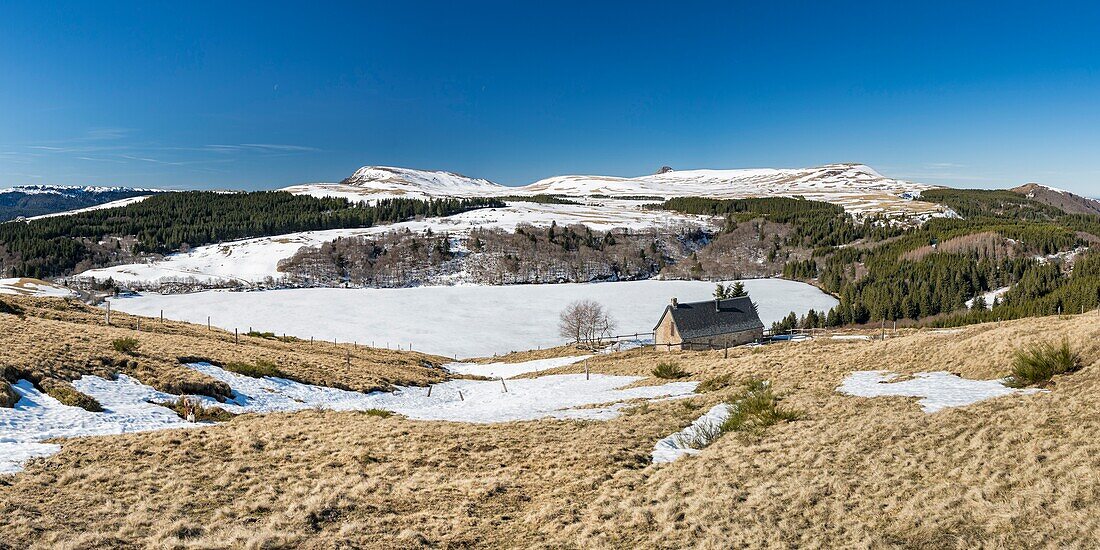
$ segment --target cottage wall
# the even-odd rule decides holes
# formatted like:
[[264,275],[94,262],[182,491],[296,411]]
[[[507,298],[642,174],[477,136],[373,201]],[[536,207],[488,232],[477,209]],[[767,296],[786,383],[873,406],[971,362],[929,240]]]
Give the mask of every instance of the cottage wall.
[[666,346],[671,344],[678,349],[677,345],[681,343],[681,337],[676,329],[672,319],[672,315],[666,313],[655,331],[655,343],[659,346]]

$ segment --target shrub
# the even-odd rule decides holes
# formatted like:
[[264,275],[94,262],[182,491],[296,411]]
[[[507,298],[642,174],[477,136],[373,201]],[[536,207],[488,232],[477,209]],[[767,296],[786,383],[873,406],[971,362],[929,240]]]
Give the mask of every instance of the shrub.
[[224,365],[224,369],[239,374],[256,378],[269,377],[275,377],[286,378],[286,375],[277,367],[275,363],[264,359],[256,359],[255,363],[237,362],[231,362]]
[[136,338],[130,337],[123,337],[112,340],[112,346],[115,351],[132,355],[136,353],[137,349],[140,347],[140,343]]
[[774,393],[769,381],[754,380],[746,383],[744,391],[731,402],[731,413],[721,425],[721,432],[736,431],[758,433],[768,427],[777,423],[796,420],[802,417],[802,413],[796,410],[783,408],[778,405],[779,399]]
[[676,363],[672,362],[661,362],[652,370],[652,374],[656,377],[664,379],[677,379],[687,377],[691,374],[684,370]]
[[255,337],[273,340],[278,338],[276,336],[273,332],[264,332],[252,330],[244,334],[246,336]]
[[394,413],[390,411],[383,409],[373,408],[363,411],[369,416],[371,416],[383,418],[387,418],[393,415]]
[[175,401],[159,403],[160,405],[172,410],[178,414],[181,418],[186,419],[189,413],[193,413],[196,421],[203,421],[218,422],[231,420],[235,415],[219,407],[207,407],[199,400],[186,396],[179,396]]
[[1081,365],[1081,357],[1079,352],[1071,348],[1068,340],[1063,339],[1059,345],[1051,342],[1039,342],[1025,348],[1016,350],[1014,356],[1011,375],[1005,380],[1008,387],[1020,388],[1032,385],[1044,385],[1050,381],[1053,376],[1078,370]]
[[48,378],[43,380],[38,384],[45,393],[65,405],[79,407],[90,412],[102,412],[104,409],[96,399],[77,390],[69,383],[61,380]]

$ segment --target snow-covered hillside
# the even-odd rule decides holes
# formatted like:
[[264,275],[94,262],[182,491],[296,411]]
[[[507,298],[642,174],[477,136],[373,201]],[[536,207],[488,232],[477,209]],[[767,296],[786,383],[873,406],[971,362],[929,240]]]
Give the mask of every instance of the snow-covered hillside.
[[498,196],[511,193],[515,190],[484,179],[472,178],[446,171],[430,171],[384,166],[364,166],[338,184],[304,184],[283,189],[296,194],[304,194],[321,197],[340,197],[355,201],[372,201],[381,198],[401,197],[406,198]]
[[24,296],[51,297],[68,297],[75,296],[75,293],[69,289],[52,284],[38,279],[26,278],[0,278],[0,294]]
[[649,196],[666,198],[688,196],[731,198],[798,196],[840,205],[854,213],[874,213],[932,215],[942,210],[938,205],[911,200],[924,190],[936,187],[886,177],[864,164],[831,164],[818,167],[794,169],[664,170],[656,174],[630,178],[594,175],[567,175],[551,177],[522,187],[506,187],[487,180],[471,178],[447,172],[433,172],[391,167],[363,167],[339,184],[309,184],[285,188],[290,192],[320,196],[339,196],[355,200],[374,200],[379,198],[399,196],[418,198],[448,196],[459,197],[544,194],[577,197],[605,196],[612,197]]
[[119,282],[161,283],[192,280],[205,284],[232,281],[248,284],[262,282],[267,278],[278,279],[283,275],[277,268],[279,261],[291,257],[302,246],[317,246],[341,237],[362,236],[407,229],[419,233],[429,229],[436,233],[448,233],[456,237],[464,236],[473,228],[498,228],[513,232],[520,223],[544,227],[554,222],[561,226],[583,224],[595,230],[626,228],[637,230],[668,227],[683,224],[707,226],[709,219],[658,210],[642,210],[636,201],[598,200],[586,205],[543,204],[526,202],[509,202],[506,208],[478,209],[443,218],[433,218],[365,228],[301,232],[277,236],[248,239],[198,247],[186,253],[177,253],[146,263],[121,265],[86,271],[79,275],[103,280],[109,278]]

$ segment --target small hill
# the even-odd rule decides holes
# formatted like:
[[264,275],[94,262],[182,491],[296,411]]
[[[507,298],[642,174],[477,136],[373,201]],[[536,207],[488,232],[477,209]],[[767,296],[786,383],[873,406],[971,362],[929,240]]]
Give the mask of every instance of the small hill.
[[1093,199],[1077,195],[1067,191],[1034,183],[1029,183],[1010,190],[1033,200],[1059,209],[1069,214],[1100,215],[1100,200]]

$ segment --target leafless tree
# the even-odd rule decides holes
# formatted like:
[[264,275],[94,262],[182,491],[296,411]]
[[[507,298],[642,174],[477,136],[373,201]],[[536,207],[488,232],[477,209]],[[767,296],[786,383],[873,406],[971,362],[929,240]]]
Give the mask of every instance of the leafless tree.
[[591,342],[608,335],[614,330],[616,324],[607,311],[601,304],[592,300],[577,300],[568,305],[560,314],[559,329],[559,335],[576,343]]

